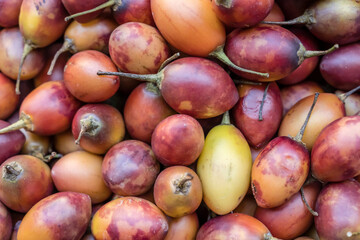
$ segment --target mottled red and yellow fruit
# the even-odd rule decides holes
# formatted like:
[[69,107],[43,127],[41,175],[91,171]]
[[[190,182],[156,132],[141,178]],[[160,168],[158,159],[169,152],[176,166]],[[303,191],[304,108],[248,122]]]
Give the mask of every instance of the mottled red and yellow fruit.
[[231,61],[240,67],[253,70],[253,71],[270,73],[268,78],[255,75],[234,70],[236,74],[245,78],[260,81],[273,81],[278,80],[287,76],[299,66],[304,60],[304,55],[305,48],[297,37],[288,30],[276,25],[271,25],[261,24],[252,28],[246,29],[237,29],[230,33],[227,38],[224,51]]
[[[323,128],[333,121],[344,116],[345,116],[345,110],[343,102],[334,94],[328,93],[320,93],[318,99],[308,123],[303,136],[302,140],[306,146],[310,150],[313,146],[315,141],[318,136]],[[278,133],[279,136],[295,136],[300,129],[308,113],[314,98],[314,94],[301,100],[294,105],[287,113],[284,117],[280,126]]]
[[102,172],[104,180],[108,187],[116,194],[123,196],[134,196],[146,193],[153,185],[160,170],[160,163],[157,161],[153,152],[149,145],[137,140],[126,140],[114,145],[106,154],[102,166]]
[[81,193],[69,192],[59,192],[61,193],[56,193],[45,198],[39,202],[27,212],[20,225],[17,236],[17,240],[47,240],[52,239],[56,240],[67,239],[80,239],[86,230],[91,216],[91,201],[89,196]]
[[142,238],[143,239],[162,240],[167,234],[169,227],[166,217],[156,205],[144,199],[133,197],[121,197],[107,203],[96,212],[92,220],[91,227],[92,233],[96,239],[101,240],[110,239],[127,240],[138,239]]
[[112,194],[109,188],[106,186],[102,176],[102,165],[103,157],[83,151],[76,151],[68,154],[59,159],[54,165],[51,170],[51,175],[54,182],[55,186],[58,191],[69,191],[83,193],[90,196],[92,204],[94,204],[102,202],[109,198]]
[[[264,93],[266,88],[266,84],[260,85],[239,85],[238,90],[240,98],[238,102],[232,110],[232,114],[235,124],[244,135],[251,147],[260,148],[269,142],[271,138],[275,135],[281,122],[283,107],[279,88],[275,82],[271,82],[267,90],[267,94],[263,102],[262,115],[261,114],[262,120],[259,120],[260,116],[259,115],[260,110]],[[259,129],[262,129],[261,134],[259,134]]]
[[258,206],[265,208],[270,208],[277,207],[283,204],[292,196],[299,191],[308,176],[310,164],[310,156],[304,145],[288,137],[281,136],[283,137],[278,137],[269,142],[267,146],[262,151],[255,160],[251,174],[251,187]]
[[360,174],[360,145],[359,141],[360,137],[360,116],[346,116],[332,122],[323,129],[315,141],[311,154],[311,170],[314,177],[324,182],[338,182],[355,177]]
[[109,50],[111,58],[120,70],[120,71],[125,72],[141,74],[147,74],[156,73],[159,69],[162,63],[171,55],[167,44],[156,28],[146,24],[137,22],[128,22],[130,23],[125,23],[117,27],[111,34],[109,42]]
[[223,216],[218,216],[208,221],[200,227],[196,240],[221,239],[256,239],[261,240],[272,239],[270,231],[266,227],[265,225],[255,218],[244,214],[238,213],[234,213]]
[[315,218],[315,226],[320,239],[327,239],[331,240],[342,239],[358,239],[360,228],[360,183],[354,180],[348,180],[338,183],[330,183],[323,188],[318,197],[315,210],[320,215]]
[[177,49],[193,56],[199,56],[206,57],[219,46],[224,44],[226,36],[225,29],[221,21],[217,17],[212,8],[211,0],[201,0],[195,1],[189,0],[179,1],[157,0],[151,0],[151,8],[156,25],[163,36],[169,43]]
[[98,51],[92,50],[86,50],[74,54],[68,61],[65,67],[64,74],[64,81],[67,89],[78,99],[84,102],[101,102],[107,100],[116,93],[120,85],[120,79],[116,76],[98,76],[96,71],[101,70],[113,72],[118,71],[115,65],[108,56]]
[[164,119],[157,125],[152,135],[151,141],[151,145],[155,155],[159,162],[166,166],[180,165],[184,165],[186,166],[194,163],[199,156],[204,146],[204,135],[202,127],[196,119],[185,114],[175,114]]
[[[300,191],[292,196],[289,200],[282,205],[278,207],[274,208],[263,208],[259,207],[256,209],[254,217],[260,221],[269,229],[273,236],[282,239],[286,240],[287,239],[291,240],[301,235],[306,232],[313,222],[313,217],[311,213],[310,213],[302,199]],[[315,207],[316,200],[321,188],[321,184],[318,182],[314,182],[304,187],[304,195],[307,202],[312,209],[316,208]]]
[[1,85],[0,92],[0,99],[6,99],[6,101],[0,101],[0,120],[3,120],[8,118],[14,112],[18,105],[19,101],[19,95],[16,94],[14,90],[15,88],[15,84],[8,78],[4,75],[5,74],[0,73],[0,87]]
[[199,222],[198,217],[196,213],[194,213],[178,218],[173,218],[169,220],[169,230],[164,240],[192,240],[196,238],[196,235],[199,228]]
[[42,161],[35,157],[28,155],[17,155],[10,158],[3,163],[0,168],[1,173],[0,188],[0,199],[6,206],[15,211],[22,212],[26,212],[39,201],[49,195],[53,192],[53,183],[51,177],[50,168]]
[[181,166],[173,166],[168,168],[167,168],[160,173],[157,178],[154,185],[154,199],[157,206],[168,216],[176,218],[191,214],[195,212],[199,206],[202,200],[202,188],[200,180],[197,174],[191,169],[187,167]]

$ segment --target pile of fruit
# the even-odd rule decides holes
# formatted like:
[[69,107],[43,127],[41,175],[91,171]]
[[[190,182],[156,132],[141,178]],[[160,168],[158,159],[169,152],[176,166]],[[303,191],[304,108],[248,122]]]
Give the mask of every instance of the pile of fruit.
[[158,239],[176,240],[255,239],[360,239],[360,0],[190,0],[0,0],[0,240],[17,239],[21,240]]

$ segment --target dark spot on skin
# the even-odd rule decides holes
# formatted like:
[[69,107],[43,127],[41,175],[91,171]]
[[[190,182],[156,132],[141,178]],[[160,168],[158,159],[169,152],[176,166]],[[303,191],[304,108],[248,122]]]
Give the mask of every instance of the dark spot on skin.
[[110,239],[120,239],[120,233],[119,233],[117,225],[115,220],[113,219],[112,219],[106,230],[108,234],[110,237]]
[[154,65],[157,66],[159,65],[162,58],[162,55],[160,51],[159,53],[156,57],[154,61]]

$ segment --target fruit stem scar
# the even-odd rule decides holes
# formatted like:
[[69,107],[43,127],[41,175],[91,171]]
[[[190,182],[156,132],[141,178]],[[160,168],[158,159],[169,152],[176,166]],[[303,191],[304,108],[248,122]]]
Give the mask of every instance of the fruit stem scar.
[[174,193],[177,194],[181,193],[182,194],[186,195],[188,192],[191,185],[191,183],[190,181],[194,178],[190,173],[186,173],[186,175],[180,179],[176,179],[173,183],[173,184],[176,188]]
[[88,116],[87,116],[83,119],[80,120],[81,129],[79,133],[78,137],[75,141],[76,144],[78,145],[80,142],[81,137],[85,134],[92,136],[96,135],[99,132],[100,128],[100,124],[98,120],[96,119],[91,115],[90,115]]
[[262,111],[263,113],[263,108],[267,94],[270,83],[268,83],[265,89],[262,100],[259,111],[259,119],[257,120],[261,121],[263,120]]
[[320,93],[316,92],[314,98],[314,100],[311,106],[304,123],[301,128],[297,135],[292,139],[296,141],[298,142],[301,142],[302,138],[304,134],[305,129],[308,123],[312,112],[314,108],[318,98],[319,94]]

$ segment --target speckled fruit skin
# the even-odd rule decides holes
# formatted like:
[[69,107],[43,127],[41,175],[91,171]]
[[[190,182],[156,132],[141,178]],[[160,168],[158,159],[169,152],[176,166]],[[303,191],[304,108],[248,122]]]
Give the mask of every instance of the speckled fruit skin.
[[272,25],[260,24],[256,26],[248,29],[237,29],[231,32],[227,37],[224,51],[231,61],[238,66],[260,72],[269,73],[269,78],[256,76],[256,75],[245,73],[232,69],[236,74],[247,79],[262,81],[273,81],[278,80],[287,76],[301,64],[301,60],[298,52],[303,46],[298,38],[293,33],[286,29],[277,25]]
[[191,169],[187,167],[181,166],[173,166],[163,170],[158,176],[155,182],[154,187],[154,199],[157,206],[168,216],[176,218],[184,216],[190,214],[194,213],[200,205],[202,200],[202,188],[200,180],[197,174]]
[[139,22],[154,26],[155,26],[155,24],[152,15],[151,9],[150,0],[122,0],[120,5],[117,5],[112,8],[112,13],[114,18],[119,25],[120,25],[127,22]]
[[50,81],[41,85],[26,96],[20,107],[19,113],[25,112],[24,113],[30,116],[33,124],[33,129],[29,129],[36,134],[48,136],[62,132],[68,129],[71,125],[72,120],[76,112],[80,107],[81,103],[69,92],[65,86],[63,81]]
[[169,226],[166,217],[156,205],[144,199],[133,197],[121,197],[107,203],[96,212],[92,220],[91,227],[92,233],[97,240],[113,239],[124,240],[135,240],[139,239],[160,240],[164,239],[168,231]]
[[175,113],[175,111],[170,108],[164,100],[156,86],[152,86],[152,83],[142,83],[134,89],[128,97],[125,104],[124,109],[124,118],[127,131],[133,139],[141,140],[150,144],[151,140],[152,134],[157,124],[167,117]]
[[254,162],[251,175],[251,187],[258,206],[265,208],[270,208],[277,207],[283,204],[292,196],[299,191],[308,176],[310,164],[310,158],[309,153],[305,147],[301,143],[297,142],[290,138],[282,136],[283,137],[278,137],[269,142],[259,155],[257,157]]
[[81,136],[79,144],[81,148],[89,152],[96,154],[104,154],[114,145],[119,142],[123,140],[125,135],[125,126],[124,121],[122,115],[119,110],[112,106],[107,104],[100,104],[87,104],[81,107],[76,113],[73,119],[72,124],[72,132],[75,139],[77,139],[81,130],[81,121],[90,117],[93,117],[98,124],[99,122],[99,132],[93,135],[85,134]]
[[320,239],[332,240],[343,239],[358,239],[358,235],[351,238],[347,238],[347,233],[350,232],[355,233],[360,231],[360,183],[354,180],[347,180],[339,183],[330,183],[323,188],[318,197],[316,204],[315,211],[318,212],[319,216],[315,218],[315,227]]
[[91,201],[89,196],[85,194],[72,192],[59,192],[61,193],[56,193],[45,198],[39,202],[27,212],[20,225],[17,237],[18,240],[61,240],[80,239],[85,232],[91,217]]
[[[92,9],[108,1],[105,0],[94,0],[82,1],[80,2],[76,0],[61,0],[64,6],[70,15]],[[98,10],[98,11],[81,16],[75,18],[75,20],[79,22],[80,23],[85,23],[90,21],[94,19],[99,15],[100,15],[103,10]]]
[[170,51],[165,41],[156,28],[143,23],[133,22],[125,23],[117,27],[111,34],[109,42],[109,50],[111,58],[120,70],[120,71],[141,74],[149,74],[157,72],[161,65],[170,55]]
[[[39,201],[48,196],[53,192],[53,183],[51,177],[50,168],[44,162],[37,158],[29,155],[16,155],[6,160],[0,167],[1,174],[0,189],[0,200],[8,207],[12,210],[25,213]],[[11,166],[21,173],[16,178],[10,179],[6,174],[5,165],[9,165]]]
[[[256,218],[264,224],[269,229],[273,236],[284,240],[288,239],[291,240],[301,235],[306,232],[313,222],[313,218],[314,218],[307,208],[302,200],[300,191],[292,196],[289,200],[282,205],[278,207],[274,208],[265,208],[257,207],[254,216]],[[315,207],[316,200],[321,188],[321,184],[318,182],[314,182],[304,187],[304,192],[305,198],[308,203],[313,210]]]
[[0,202],[0,240],[9,240],[12,232],[12,221],[10,213],[6,207]]
[[[320,93],[317,101],[305,130],[302,140],[305,144],[308,149],[311,150],[313,146],[316,139],[320,133],[323,128],[333,121],[344,116],[345,116],[345,109],[344,105],[340,99],[334,94],[330,93]],[[278,135],[281,136],[290,136],[294,137],[300,129],[304,122],[314,98],[314,94],[310,96],[306,97],[296,103],[287,113],[283,118],[279,128]]]
[[233,213],[222,216],[218,216],[208,221],[201,226],[197,235],[196,240],[221,239],[234,239],[263,240],[268,239],[271,235],[269,231],[264,224],[255,218],[244,214],[238,213]]
[[[240,98],[238,102],[232,110],[232,114],[235,126],[238,127],[248,141],[249,145],[255,148],[260,148],[270,141],[270,140],[276,133],[281,122],[283,107],[279,88],[275,82],[270,83],[264,103],[262,113],[263,120],[259,121],[259,111],[266,85],[264,84],[260,86],[248,85],[239,85],[238,88]],[[259,134],[259,129],[261,129],[261,134]]]
[[340,47],[335,51],[325,56],[321,59],[320,68],[321,74],[326,81],[328,83],[332,86],[337,89],[344,90],[350,90],[360,85],[360,74],[358,70],[360,67],[360,43],[355,43]]
[[274,0],[260,0],[256,1],[252,0],[230,0],[225,3],[221,3],[225,1],[212,0],[212,7],[218,18],[228,26],[236,28],[243,28],[253,26],[263,21],[270,12],[274,4]]
[[64,81],[67,89],[79,100],[85,102],[101,102],[107,100],[116,93],[120,85],[120,79],[116,76],[98,76],[97,73],[100,70],[105,71],[116,72],[117,70],[116,66],[107,55],[95,50],[86,50],[74,54],[68,61],[65,67],[64,74]]
[[152,135],[151,145],[155,155],[159,162],[166,166],[180,165],[184,165],[186,166],[194,163],[199,156],[204,146],[204,132],[199,122],[192,117],[184,114],[175,114],[164,119],[157,125]]
[[231,109],[235,105],[239,98],[236,87],[233,81],[227,73],[221,66],[210,60],[196,57],[184,57],[174,61],[165,67],[163,74],[163,79],[160,85],[161,94],[169,106],[179,113],[186,114],[199,119],[216,117]]
[[360,174],[360,161],[359,163],[360,155],[360,116],[347,116],[334,121],[324,128],[319,135],[316,140],[311,153],[311,170],[314,177],[324,182],[338,182],[355,177]]
[[51,176],[58,191],[69,191],[87,194],[91,199],[92,204],[101,203],[110,197],[112,193],[108,187],[106,186],[102,176],[102,165],[103,157],[84,151],[77,151],[65,155],[56,162],[51,170]]
[[[9,158],[20,152],[21,149],[25,142],[25,136],[19,131],[13,131],[8,133],[2,134],[0,134],[0,164],[2,163]],[[1,129],[10,125],[7,121],[0,120],[0,129]]]
[[160,170],[160,163],[157,161],[153,152],[149,145],[137,140],[125,140],[113,146],[105,155],[102,166],[102,172],[104,180],[108,187],[116,194],[123,196],[133,196],[143,194],[151,188]]

